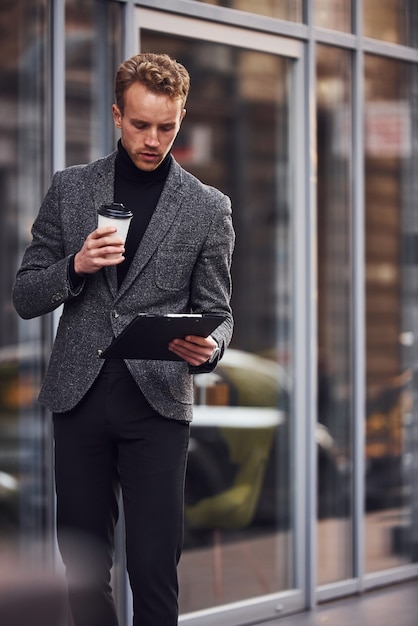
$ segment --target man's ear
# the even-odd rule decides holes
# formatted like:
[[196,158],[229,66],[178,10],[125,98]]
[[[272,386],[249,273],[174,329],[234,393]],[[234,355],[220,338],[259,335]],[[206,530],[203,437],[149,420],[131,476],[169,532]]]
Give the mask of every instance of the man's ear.
[[112,104],[112,113],[114,121],[115,127],[120,129],[121,128],[121,124],[122,116],[119,108],[116,104]]

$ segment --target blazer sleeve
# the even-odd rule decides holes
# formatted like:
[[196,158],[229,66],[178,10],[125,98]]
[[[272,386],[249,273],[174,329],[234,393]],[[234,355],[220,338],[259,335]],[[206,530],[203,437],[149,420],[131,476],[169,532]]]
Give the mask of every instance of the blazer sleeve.
[[18,270],[12,292],[14,306],[18,314],[24,319],[28,319],[48,313],[57,308],[70,298],[77,296],[82,290],[85,281],[73,289],[69,274],[69,266],[72,255],[66,252],[63,237],[60,215],[59,188],[60,173],[56,173],[39,211],[31,230],[32,240],[24,253],[21,265]]
[[224,314],[227,319],[212,333],[212,337],[216,340],[220,348],[219,358],[212,363],[205,363],[198,367],[189,367],[192,373],[212,372],[231,340],[233,331],[233,316],[230,302],[232,291],[231,268],[232,258],[235,240],[235,235],[232,222],[231,202],[227,196],[222,195],[222,199],[218,202],[215,216],[210,225],[205,242],[194,268],[191,281],[191,307],[194,312]]

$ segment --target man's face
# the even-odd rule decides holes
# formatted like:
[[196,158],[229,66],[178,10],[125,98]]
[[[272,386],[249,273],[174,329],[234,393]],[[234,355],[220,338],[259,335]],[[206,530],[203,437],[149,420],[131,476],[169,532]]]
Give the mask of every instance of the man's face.
[[186,111],[182,106],[182,99],[171,99],[165,95],[156,94],[147,90],[145,86],[140,83],[133,83],[125,93],[125,104],[123,116],[115,103],[112,110],[115,126],[121,129],[121,143],[138,169],[146,171],[153,171],[158,167],[170,150],[178,132]]

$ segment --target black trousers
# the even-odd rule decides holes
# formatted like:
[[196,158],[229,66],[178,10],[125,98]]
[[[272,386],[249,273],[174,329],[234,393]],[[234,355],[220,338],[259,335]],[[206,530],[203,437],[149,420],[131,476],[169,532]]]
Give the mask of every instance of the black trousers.
[[127,569],[133,594],[134,626],[176,626],[178,619],[178,592],[177,565],[180,557],[183,535],[184,480],[190,427],[186,423],[162,417],[151,408],[138,388],[123,362],[109,361],[87,396],[71,411],[54,415],[55,459],[55,473],[57,500],[57,539],[66,570],[69,592],[69,602],[75,626],[118,626],[110,583],[114,546],[114,531],[118,516],[119,489],[122,489],[126,534]]

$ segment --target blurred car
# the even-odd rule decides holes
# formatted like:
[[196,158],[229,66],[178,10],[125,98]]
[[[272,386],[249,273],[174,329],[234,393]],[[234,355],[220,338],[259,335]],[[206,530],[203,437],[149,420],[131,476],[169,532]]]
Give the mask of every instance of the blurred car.
[[[294,460],[288,452],[292,449],[291,440],[298,434],[293,431],[294,424],[291,419],[292,381],[283,367],[271,359],[234,349],[228,349],[214,372],[195,376],[195,387],[196,403],[192,425],[186,488],[186,502],[193,503],[226,490],[232,484],[237,468],[231,461],[227,442],[222,430],[233,428],[248,430],[250,438],[259,429],[274,427],[274,440],[269,452],[262,487],[252,525],[288,526],[293,516],[292,507],[295,485],[292,468]],[[350,468],[328,429],[322,424],[316,424],[316,440],[318,447],[318,516],[323,517],[347,514],[350,486]]]
[[29,343],[19,346],[9,346],[0,348],[0,531],[2,535],[18,532],[22,525],[33,527],[35,518],[34,511],[46,503],[41,502],[41,488],[37,481],[42,471],[42,455],[45,449],[43,425],[36,402],[39,388],[40,364],[40,347],[38,343]]

